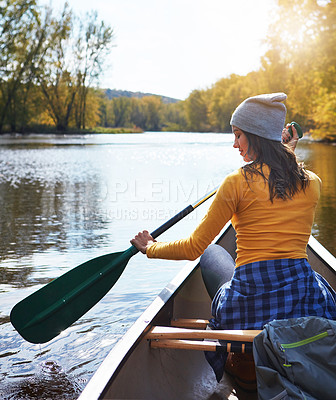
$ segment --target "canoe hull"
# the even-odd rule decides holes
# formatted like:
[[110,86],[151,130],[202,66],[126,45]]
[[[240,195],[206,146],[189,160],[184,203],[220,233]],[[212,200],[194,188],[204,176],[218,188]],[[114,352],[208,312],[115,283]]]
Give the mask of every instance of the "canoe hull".
[[[210,299],[206,291],[197,263],[188,263],[178,275],[165,288],[125,335],[111,351],[90,381],[78,400],[109,399],[138,399],[173,400],[188,399],[192,400],[203,399],[234,399],[251,400],[256,399],[258,395],[244,392],[237,387],[232,379],[225,375],[222,381],[218,384],[211,369],[205,359],[203,352],[190,350],[162,349],[151,349],[148,340],[144,338],[152,325],[158,325],[169,326],[172,319],[181,318],[211,318],[210,309]],[[329,253],[315,240],[311,239],[308,251],[311,264],[317,271],[326,277],[334,288],[336,287],[336,262],[334,257]],[[235,257],[235,232],[230,224],[224,230],[218,242]]]

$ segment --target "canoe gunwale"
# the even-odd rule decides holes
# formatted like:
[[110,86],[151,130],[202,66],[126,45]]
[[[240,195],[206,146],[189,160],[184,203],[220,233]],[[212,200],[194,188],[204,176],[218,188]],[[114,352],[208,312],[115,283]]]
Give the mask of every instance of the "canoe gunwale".
[[315,256],[316,257],[325,264],[325,266],[329,268],[331,272],[332,272],[336,274],[336,258],[323,246],[311,235],[308,244],[308,248]]
[[187,278],[191,276],[196,270],[198,266],[199,260],[188,262],[177,275],[158,295],[138,319],[125,334],[106,357],[83,391],[78,400],[89,400],[103,398],[104,394],[109,384],[113,383],[113,378],[117,376],[118,372],[126,362],[129,356],[137,345],[149,331],[155,319],[159,314],[163,307],[167,306],[167,304],[178,292]]

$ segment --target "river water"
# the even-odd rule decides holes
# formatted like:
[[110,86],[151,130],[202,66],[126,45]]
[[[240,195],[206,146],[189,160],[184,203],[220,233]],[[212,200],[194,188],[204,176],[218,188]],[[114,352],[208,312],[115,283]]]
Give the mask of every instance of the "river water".
[[[160,291],[177,273],[185,263],[159,260],[147,260],[141,253],[133,257],[116,285],[95,307],[62,334],[46,344],[36,345],[27,342],[19,336],[10,323],[8,314],[15,304],[50,281],[85,261],[107,253],[124,250],[129,247],[129,239],[141,229],[153,230],[186,206],[194,202],[220,183],[226,174],[243,165],[238,151],[232,148],[232,135],[204,133],[144,133],[144,134],[64,136],[39,135],[0,137],[0,222],[2,239],[0,243],[0,360],[0,399],[76,399],[109,351]],[[298,157],[305,161],[306,165],[320,175],[323,181],[323,190],[312,233],[331,253],[336,254],[336,146],[302,141],[297,148]],[[186,236],[195,228],[209,205],[209,200],[162,236],[166,241]]]

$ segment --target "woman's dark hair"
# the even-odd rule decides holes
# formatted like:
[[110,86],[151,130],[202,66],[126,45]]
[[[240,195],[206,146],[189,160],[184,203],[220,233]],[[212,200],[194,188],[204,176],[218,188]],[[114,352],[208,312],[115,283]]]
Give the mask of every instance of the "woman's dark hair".
[[[261,175],[268,184],[269,187],[270,199],[273,203],[273,198],[279,198],[284,200],[292,198],[297,192],[306,188],[309,183],[309,177],[302,163],[298,163],[294,152],[286,145],[280,142],[269,140],[251,133],[243,131],[248,140],[248,154],[255,157],[253,161],[243,167],[244,174],[246,181],[254,175]],[[268,178],[264,175],[263,168],[264,163],[270,168],[270,173]]]

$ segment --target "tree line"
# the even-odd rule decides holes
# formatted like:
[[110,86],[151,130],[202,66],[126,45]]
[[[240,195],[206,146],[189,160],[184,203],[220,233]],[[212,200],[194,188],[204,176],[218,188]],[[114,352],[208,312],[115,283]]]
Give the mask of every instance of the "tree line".
[[261,68],[244,76],[233,74],[216,82],[210,88],[192,91],[186,100],[167,104],[158,96],[148,96],[141,98],[120,97],[108,99],[105,90],[94,87],[102,70],[104,58],[111,49],[113,38],[113,30],[97,19],[97,14],[93,12],[81,20],[74,16],[66,2],[62,14],[56,18],[48,7],[40,8],[34,0],[7,0],[6,6],[1,8],[0,45],[2,57],[0,64],[0,133],[5,128],[11,131],[19,131],[35,125],[54,126],[61,131],[71,128],[84,129],[98,127],[110,128],[126,127],[152,131],[169,130],[207,132],[230,132],[229,122],[232,111],[246,97],[262,93],[282,91],[287,93],[288,121],[295,120],[315,137],[336,140],[336,52],[336,0],[278,0],[265,42],[268,49],[261,59]]

